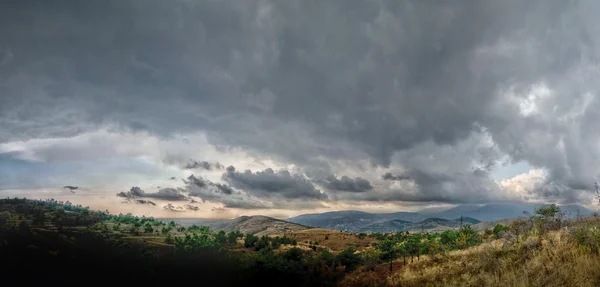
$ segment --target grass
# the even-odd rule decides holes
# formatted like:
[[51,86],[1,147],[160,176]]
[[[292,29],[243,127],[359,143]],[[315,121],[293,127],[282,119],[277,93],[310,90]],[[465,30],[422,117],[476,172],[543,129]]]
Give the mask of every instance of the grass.
[[532,235],[518,241],[514,238],[489,240],[481,245],[463,250],[458,250],[432,256],[422,256],[420,260],[410,263],[405,266],[398,261],[394,263],[394,272],[390,274],[387,264],[383,264],[374,270],[361,269],[346,276],[339,286],[600,286],[600,254],[597,249],[598,241],[579,241],[575,235],[579,236],[583,233],[594,235],[600,224],[600,218],[594,218],[572,223],[569,227],[549,232],[543,235]]
[[335,230],[321,229],[316,228],[297,231],[290,235],[295,238],[300,246],[304,245],[308,246],[307,242],[318,242],[318,246],[329,250],[333,252],[338,252],[350,247],[354,247],[358,250],[361,250],[369,246],[373,243],[378,242],[378,240],[368,236],[361,238],[357,235],[346,232],[342,232]]

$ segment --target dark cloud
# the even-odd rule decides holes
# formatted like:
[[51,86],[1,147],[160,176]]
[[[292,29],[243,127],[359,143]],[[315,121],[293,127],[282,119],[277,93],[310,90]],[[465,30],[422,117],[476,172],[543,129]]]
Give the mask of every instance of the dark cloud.
[[165,205],[164,204],[163,209],[174,212],[184,212],[186,211],[184,207],[175,205],[171,204],[173,203],[169,203]]
[[134,186],[128,191],[126,192],[121,192],[117,193],[117,196],[125,198],[129,198],[144,197],[146,196],[146,194],[140,187]]
[[394,175],[390,172],[386,173],[382,176],[382,179],[387,180],[394,180],[398,181],[407,180],[411,180],[411,177],[408,175],[402,174],[398,175]]
[[79,188],[76,186],[72,186],[66,185],[68,186],[64,186],[63,189],[69,190],[70,192],[75,193],[75,189],[76,190]]
[[276,172],[270,168],[253,173],[249,169],[242,173],[236,171],[232,168],[228,168],[226,173],[223,174],[222,179],[226,181],[232,186],[244,190],[251,194],[264,198],[275,197],[293,199],[303,198],[308,199],[326,199],[327,195],[317,190],[310,180],[300,174],[293,174],[286,170],[281,170]]
[[[428,172],[421,170],[416,169],[398,175],[394,175],[388,172],[381,177],[385,180],[391,180],[396,181],[409,180],[413,181],[417,184],[421,185],[426,184],[436,184],[441,183],[452,180],[452,177],[444,174]],[[480,174],[479,170],[474,174]]]
[[190,161],[185,167],[185,169],[196,169],[201,168],[206,170],[219,169],[223,169],[223,165],[222,165],[218,162],[212,163],[205,161],[198,162],[196,161]]
[[161,189],[157,192],[153,193],[148,193],[144,191],[139,187],[133,186],[129,191],[117,193],[117,197],[130,198],[151,198],[165,200],[186,200],[188,199],[184,193],[184,190],[180,189],[170,188],[165,188]]
[[343,191],[348,192],[364,192],[372,190],[373,188],[368,180],[358,177],[353,179],[346,176],[343,176],[339,179],[333,175],[329,175],[323,182],[323,186],[331,190]]
[[[465,187],[477,198],[494,198],[488,193],[497,191],[488,172],[472,172],[476,167],[489,172],[505,156],[512,162],[526,162],[532,167],[548,170],[548,179],[530,195],[551,199],[583,200],[588,195],[600,161],[600,133],[597,128],[600,107],[597,60],[600,56],[597,12],[600,7],[598,1],[480,1],[476,3],[452,1],[315,1],[164,1],[152,0],[139,3],[126,1],[85,3],[80,5],[42,1],[21,5],[9,0],[0,3],[0,31],[4,52],[0,54],[0,143],[40,138],[69,137],[107,125],[133,131],[149,131],[163,138],[203,130],[213,145],[238,148],[303,167],[339,161],[349,165],[366,160],[376,166],[423,171],[409,176],[423,193],[438,188],[441,196],[424,197],[463,200]],[[246,175],[227,169],[227,173],[241,176],[228,179],[231,186],[262,196],[278,194],[285,198],[322,198],[309,184],[301,184],[282,175]],[[456,148],[466,141],[491,141],[493,149],[461,149],[447,161],[429,157],[436,149]]]
[[185,207],[187,210],[192,211],[199,211],[200,209],[199,207],[188,204],[186,204]]
[[235,191],[230,187],[226,185],[220,184],[215,184],[215,186],[220,192],[224,194],[229,195],[233,194]]
[[157,205],[153,202],[149,200],[139,199],[138,199],[135,201],[139,204],[146,204],[154,206],[155,206]]
[[183,181],[187,184],[185,188],[188,192],[188,195],[201,198],[203,202],[206,200],[221,203],[225,205],[225,207],[232,208],[252,209],[267,208],[273,207],[267,202],[243,192],[237,191],[226,184],[214,183],[207,179],[198,178],[193,175],[189,176],[187,181]]
[[192,174],[186,179],[188,180],[183,180],[185,184],[193,185],[200,188],[204,188],[212,184],[210,181],[206,180],[205,180],[201,177],[197,177]]

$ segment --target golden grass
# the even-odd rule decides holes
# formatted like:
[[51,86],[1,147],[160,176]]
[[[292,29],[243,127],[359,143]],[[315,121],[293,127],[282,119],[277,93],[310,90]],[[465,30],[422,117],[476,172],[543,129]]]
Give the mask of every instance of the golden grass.
[[339,286],[522,286],[600,286],[600,255],[576,244],[566,230],[551,232],[541,237],[536,236],[520,242],[508,242],[503,239],[491,241],[469,249],[454,251],[432,257],[422,256],[420,260],[403,266],[395,263],[394,272],[390,275],[387,264],[383,264],[373,271],[361,270],[348,274]]
[[326,248],[334,252],[338,252],[350,247],[354,247],[361,250],[369,246],[373,243],[379,240],[367,236],[363,238],[359,238],[359,236],[354,234],[332,230],[315,228],[313,229],[301,230],[287,235],[296,239],[299,245],[309,245],[305,242],[318,242],[318,246]]

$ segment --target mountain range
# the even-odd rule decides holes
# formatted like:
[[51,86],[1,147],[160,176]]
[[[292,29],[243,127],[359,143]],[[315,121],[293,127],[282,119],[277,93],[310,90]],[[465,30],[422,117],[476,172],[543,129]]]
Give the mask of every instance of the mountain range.
[[[462,217],[463,224],[475,225],[481,222],[493,222],[506,219],[531,216],[542,204],[528,204],[496,203],[483,205],[469,204],[460,205],[443,211],[427,212],[422,213],[414,212],[379,213],[370,213],[358,211],[338,211],[315,214],[305,214],[287,219],[287,221],[307,226],[355,232],[379,232],[420,230],[435,231],[460,227],[460,218]],[[564,205],[559,207],[564,211],[567,218],[574,218],[578,215],[583,216],[591,215],[592,211],[580,205]]]
[[[211,230],[216,231],[222,230],[227,232],[236,231],[258,235],[264,235],[283,234],[311,228],[323,228],[333,230],[339,230],[351,232],[392,232],[405,231],[416,232],[423,231],[434,232],[457,228],[462,225],[472,225],[475,229],[480,230],[492,227],[497,223],[507,224],[512,219],[520,217],[529,217],[541,204],[507,204],[496,203],[483,205],[467,204],[461,205],[441,211],[379,213],[371,213],[353,210],[337,211],[314,214],[304,214],[284,220],[277,219],[265,216],[243,216],[233,219],[218,220],[188,219],[162,219],[166,221],[172,220],[184,226],[197,225],[208,226]],[[560,207],[568,218],[591,215],[592,211],[580,205],[564,205]]]

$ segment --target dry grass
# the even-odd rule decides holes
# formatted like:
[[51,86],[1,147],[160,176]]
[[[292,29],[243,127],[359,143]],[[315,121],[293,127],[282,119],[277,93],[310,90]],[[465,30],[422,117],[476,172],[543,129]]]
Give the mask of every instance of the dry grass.
[[433,257],[424,256],[418,261],[402,266],[394,267],[395,271],[390,275],[385,263],[374,271],[360,270],[350,274],[341,282],[340,286],[600,286],[600,254],[593,252],[589,249],[576,244],[568,230],[550,232],[542,237],[533,236],[519,242],[501,239],[488,242],[472,248],[450,252],[444,255],[437,255]]
[[299,245],[309,245],[305,242],[318,242],[318,246],[321,247],[326,248],[334,252],[338,252],[350,247],[354,247],[359,250],[362,250],[378,240],[367,236],[361,239],[358,235],[332,230],[314,228],[316,229],[310,229],[298,231],[287,235],[296,239]]

